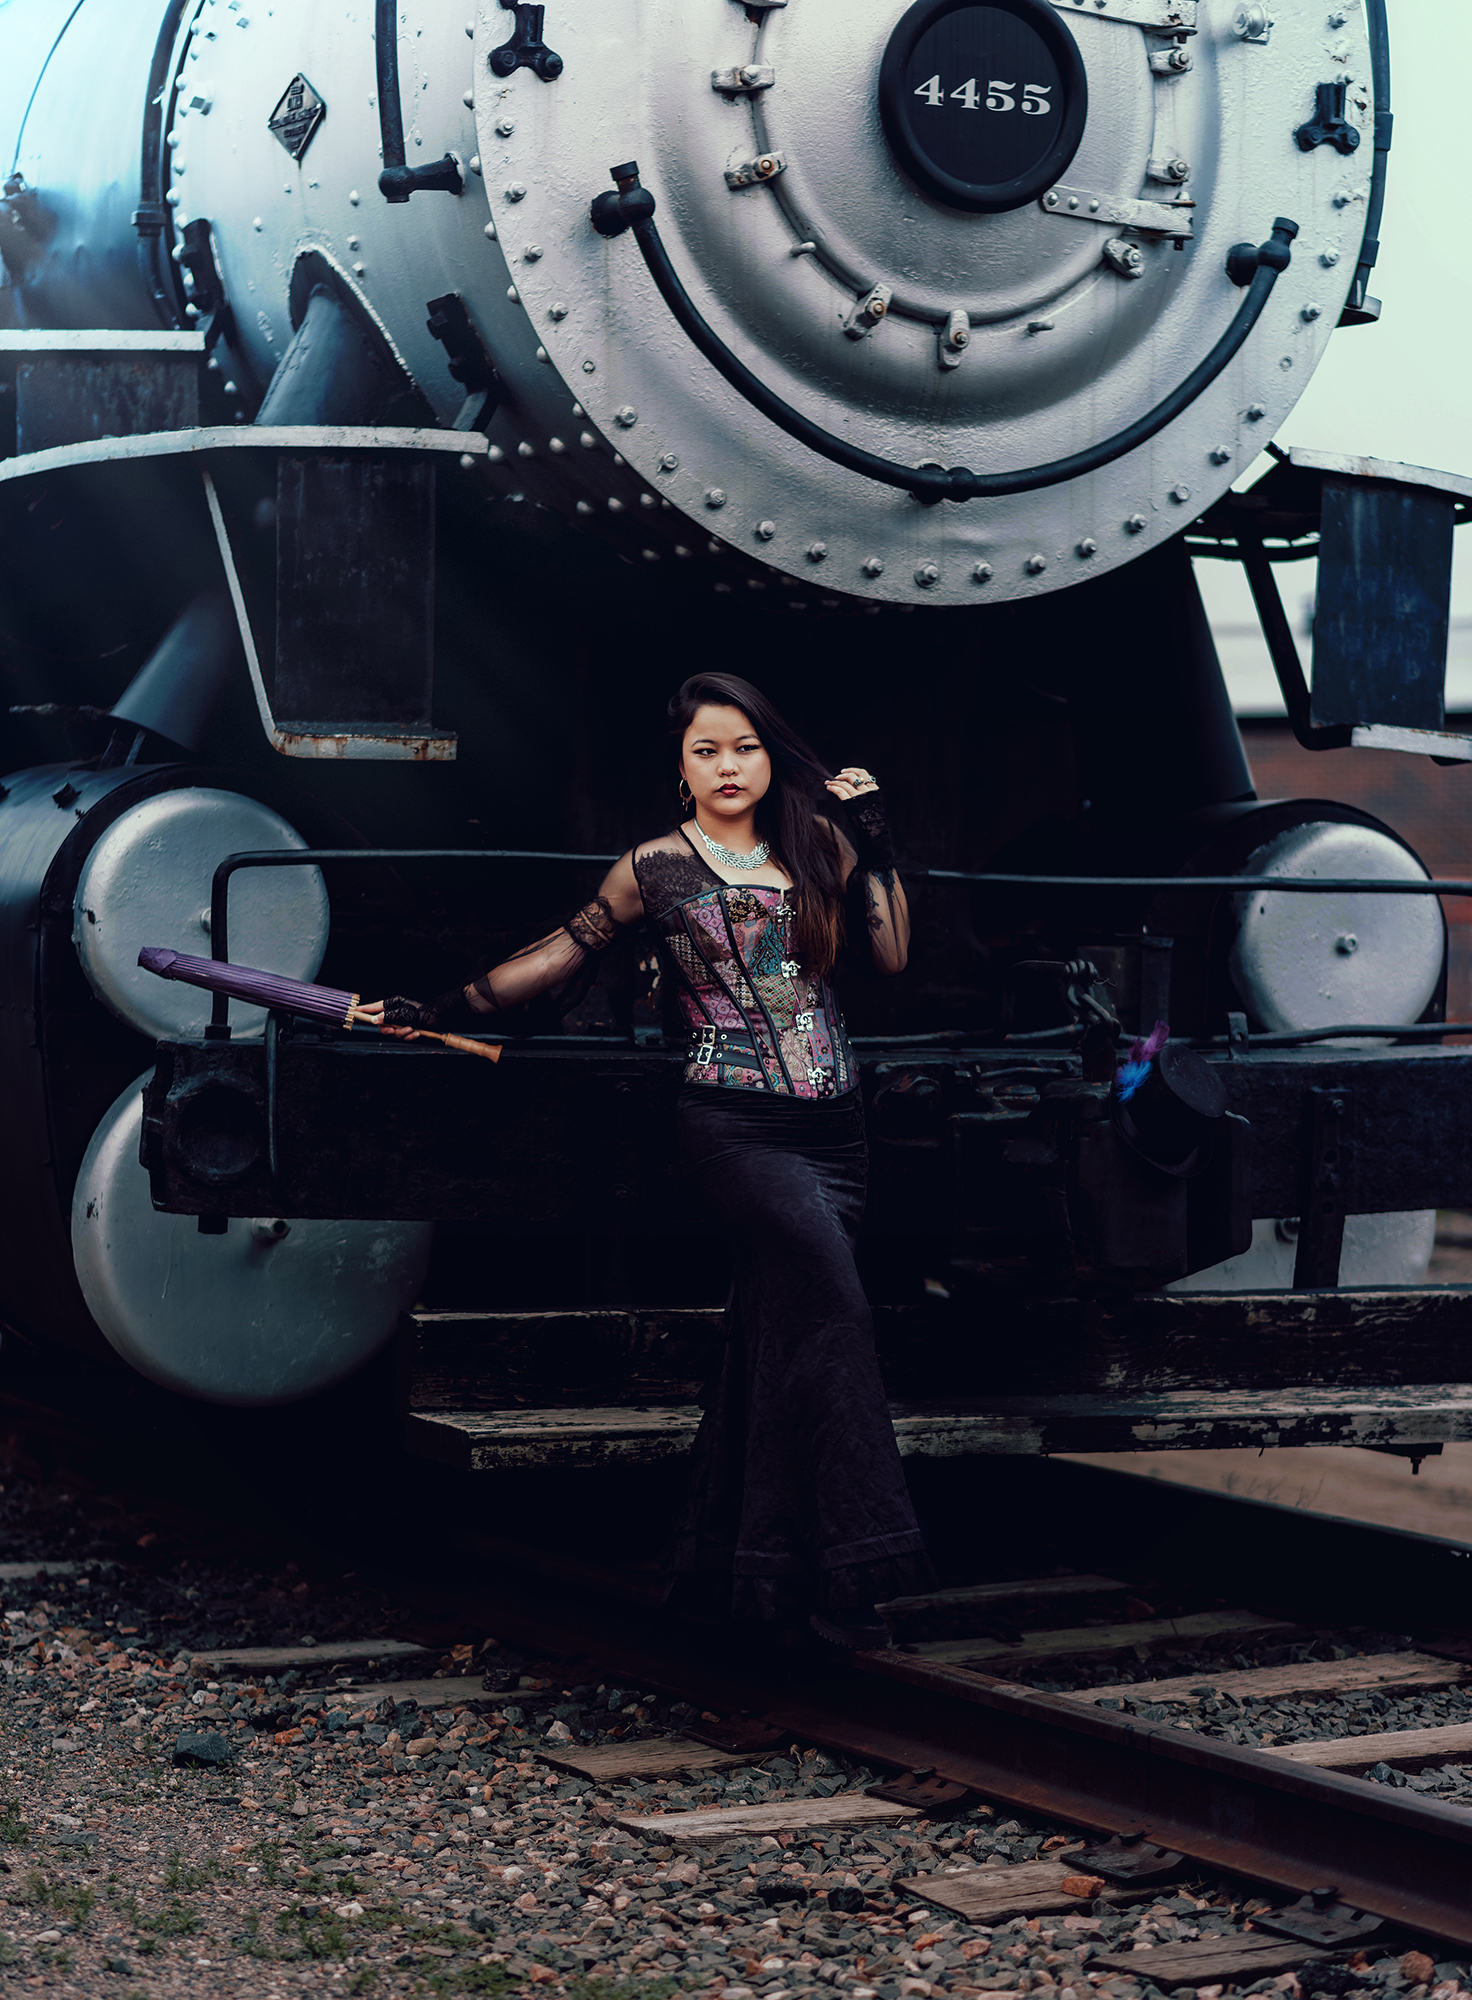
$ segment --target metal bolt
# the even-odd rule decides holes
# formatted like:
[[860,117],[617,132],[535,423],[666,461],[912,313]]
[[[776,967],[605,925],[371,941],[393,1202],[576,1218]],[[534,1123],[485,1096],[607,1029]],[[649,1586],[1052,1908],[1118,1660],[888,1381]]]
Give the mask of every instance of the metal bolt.
[[825,560],[828,554],[827,544],[821,541],[815,541],[806,548],[806,555],[809,561],[815,564],[820,563]]
[[505,455],[504,451],[500,446],[492,444],[488,449],[487,456],[489,462],[496,463],[503,462]]
[[646,548],[641,551],[643,559],[649,562],[656,562],[660,560],[659,553],[652,549]]
[[1327,26],[1331,29],[1336,31],[1342,28],[1350,17],[1346,9],[1336,8],[1329,13]]
[[1266,407],[1257,402],[1248,406],[1245,412],[1246,421],[1257,422],[1262,420],[1266,414]]
[[555,322],[560,322],[568,316],[569,308],[565,303],[559,301],[552,304],[548,310],[548,317]]
[[638,420],[638,413],[632,406],[626,405],[616,410],[614,414],[614,419],[619,428],[627,430],[633,428]]
[[350,205],[356,206],[360,205],[361,196],[355,188],[349,192],[348,198]]
[[540,245],[533,243],[529,243],[524,246],[523,256],[525,261],[532,263],[539,261],[543,253]]
[[1327,269],[1331,269],[1340,261],[1340,254],[1338,250],[1331,249],[1321,252],[1319,260],[1321,265]]
[[668,473],[678,469],[680,461],[677,455],[672,452],[665,452],[660,458],[658,462],[660,470]]
[[1219,466],[1229,463],[1233,455],[1230,447],[1224,444],[1219,444],[1210,451],[1209,456],[1212,463]]
[[520,441],[517,446],[518,455],[524,458],[530,458],[534,456],[534,451],[532,446],[525,441]]
[[979,562],[972,570],[972,580],[979,584],[989,581],[993,574],[992,566],[985,562]]
[[1185,504],[1191,498],[1191,489],[1183,482],[1179,482],[1170,489],[1169,496],[1174,503]]
[[250,1225],[252,1235],[265,1242],[278,1242],[290,1234],[290,1224],[284,1219],[255,1218]]
[[232,380],[227,380],[223,386],[224,393],[228,396],[233,396],[239,393],[237,384]]
[[586,448],[594,448],[596,445],[596,438],[592,432],[585,430],[580,433],[580,444]]
[[1045,571],[1047,566],[1046,558],[1040,553],[1035,553],[1026,559],[1025,569],[1028,574],[1037,575]]
[[503,117],[497,121],[495,129],[498,135],[505,137],[511,136],[515,128],[513,119],[507,117]]
[[1339,954],[1347,956],[1354,954],[1359,949],[1359,941],[1356,935],[1352,933],[1339,934],[1335,941],[1335,949]]
[[1097,552],[1097,542],[1091,537],[1086,536],[1076,544],[1076,553],[1081,558],[1088,558]]
[[1192,65],[1190,55],[1184,47],[1177,44],[1165,49],[1157,49],[1150,54],[1149,65],[1152,72],[1161,75],[1177,75],[1189,71]]
[[467,89],[462,95],[462,101],[467,108],[473,108],[474,104],[474,98],[473,91]]
[[1138,245],[1120,237],[1108,238],[1103,247],[1103,259],[1110,267],[1127,279],[1136,279],[1143,275],[1144,265],[1142,251]]
[[1258,0],[1250,0],[1250,4],[1243,5],[1237,9],[1232,22],[1232,31],[1239,39],[1266,42],[1272,25],[1265,6]]
[[769,520],[762,520],[756,524],[754,532],[757,538],[763,541],[770,541],[776,534],[776,524]]
[[1060,198],[1056,191],[1050,191],[1044,198],[1043,204],[1046,208],[1055,209],[1058,207]]
[[642,492],[640,495],[640,504],[647,508],[651,508],[655,507],[659,504],[656,496],[648,492]]
[[483,233],[488,240],[495,241],[497,235],[496,228],[493,222],[487,222],[483,227]]
[[723,489],[713,487],[707,490],[704,497],[706,506],[712,510],[719,510],[727,504],[727,494]]
[[740,68],[738,73],[741,81],[749,85],[754,84],[759,79],[761,72],[757,66],[747,65]]
[[514,303],[519,301],[519,293],[515,285],[512,285],[507,288],[507,299]]
[[549,357],[545,348],[539,345],[535,351],[535,358],[540,363],[550,365]]
[[925,562],[915,568],[914,575],[914,580],[917,585],[923,588],[930,588],[939,581],[940,572],[937,564],[933,562]]
[[883,561],[876,557],[869,557],[861,565],[862,573],[871,579],[876,579],[883,574],[884,566]]
[[588,375],[592,375],[596,369],[596,363],[590,358],[583,361],[582,368],[583,372]]
[[1127,517],[1124,524],[1126,532],[1133,535],[1143,532],[1147,526],[1147,521],[1144,514],[1137,512]]
[[610,496],[607,501],[607,506],[610,511],[616,513],[624,511],[624,503],[616,497]]
[[476,461],[473,455],[469,454],[462,454],[459,459],[460,468],[465,471],[470,471],[474,469]]
[[1311,323],[1317,320],[1321,315],[1322,308],[1317,303],[1311,303],[1304,306],[1301,310],[1301,317],[1307,323]]
[[508,201],[513,203],[520,202],[525,196],[527,192],[526,186],[518,182],[513,182],[506,187],[505,196]]
[[594,510],[590,503],[583,500],[576,501],[576,512],[581,515],[586,516],[591,516]]

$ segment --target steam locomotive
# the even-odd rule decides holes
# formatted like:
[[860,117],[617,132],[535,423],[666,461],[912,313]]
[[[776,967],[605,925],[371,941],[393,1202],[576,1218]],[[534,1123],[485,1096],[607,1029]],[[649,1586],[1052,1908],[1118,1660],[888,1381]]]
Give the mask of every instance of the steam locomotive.
[[[270,1406],[341,1382],[413,1320],[418,1448],[470,1465],[678,1450],[721,1276],[669,1158],[668,1117],[681,1066],[649,954],[625,953],[567,1013],[537,1018],[500,1068],[210,1000],[138,969],[142,945],[169,946],[359,990],[431,993],[589,894],[604,860],[675,815],[662,701],[696,667],[731,668],[765,687],[834,762],[867,761],[890,799],[916,919],[911,970],[846,991],[876,1155],[864,1254],[904,1448],[924,1453],[1344,1437],[1410,1447],[1460,1433],[1461,1299],[1423,1283],[1436,1207],[1472,1204],[1472,1051],[1445,1042],[1446,924],[1422,863],[1390,826],[1334,801],[1257,799],[1194,580],[1193,558],[1244,562],[1301,741],[1468,761],[1442,710],[1452,529],[1472,505],[1472,481],[1271,443],[1338,327],[1367,327],[1391,127],[1384,0],[930,0],[614,0],[596,9],[481,0],[459,13],[418,0],[4,0],[0,7],[0,621],[7,690],[0,837],[5,1103],[0,1314],[14,1333],[121,1359],[186,1397]],[[1164,1019],[1178,1054],[1133,1122],[1111,1084],[1122,1044]],[[1279,564],[1319,558],[1312,687],[1282,617]]]

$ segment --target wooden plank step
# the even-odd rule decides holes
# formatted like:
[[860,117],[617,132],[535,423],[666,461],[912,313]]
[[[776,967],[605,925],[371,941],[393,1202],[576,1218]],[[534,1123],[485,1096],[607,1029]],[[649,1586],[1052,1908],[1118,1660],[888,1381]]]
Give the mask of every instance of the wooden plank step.
[[[1146,1395],[1088,1394],[889,1404],[901,1456],[946,1458],[996,1454],[1041,1455],[1066,1452],[1137,1451],[1435,1442],[1472,1438],[1472,1383],[1395,1388],[1313,1387],[1266,1391],[1180,1392]],[[642,1406],[586,1406],[489,1410],[464,1408],[410,1410],[404,1440],[409,1452],[467,1471],[653,1463],[686,1454],[702,1414],[693,1402]]]
[[994,1924],[1015,1917],[1028,1917],[1088,1908],[1106,1888],[1103,1879],[1069,1867],[1066,1859],[1013,1864],[984,1865],[946,1874],[905,1878],[894,1883],[898,1892],[939,1906],[972,1923]]
[[1136,1702],[1173,1703],[1195,1706],[1205,1697],[1198,1690],[1209,1687],[1213,1693],[1269,1699],[1306,1695],[1330,1696],[1390,1688],[1440,1688],[1455,1685],[1472,1673],[1471,1665],[1408,1651],[1334,1661],[1316,1661],[1244,1670],[1204,1671],[1175,1679],[1106,1685],[1067,1693],[1063,1698],[1082,1703],[1121,1698]]
[[1258,1746],[1265,1754],[1310,1767],[1359,1774],[1382,1762],[1400,1769],[1414,1771],[1449,1762],[1462,1764],[1472,1761],[1472,1724],[1464,1723],[1328,1739],[1312,1739],[1286,1744]]
[[[991,1672],[1031,1667],[1077,1655],[1112,1657],[1128,1652],[1145,1653],[1212,1640],[1247,1638],[1258,1640],[1299,1630],[1291,1623],[1238,1611],[1192,1613],[1173,1619],[1156,1619],[1116,1625],[1024,1632],[1018,1644],[992,1639],[959,1639],[913,1644],[904,1650],[938,1663],[973,1665]],[[1193,1685],[1205,1685],[1205,1674],[1195,1677]]]
[[1159,1945],[1143,1950],[1090,1956],[1089,1967],[1147,1980],[1165,1992],[1182,1985],[1195,1986],[1245,1980],[1251,1982],[1268,1975],[1288,1971],[1329,1955],[1324,1950],[1292,1941],[1250,1932],[1239,1937],[1200,1940],[1192,1943]]
[[190,1653],[194,1670],[207,1669],[210,1673],[261,1676],[306,1668],[325,1675],[332,1665],[389,1666],[434,1658],[441,1649],[381,1638],[360,1640],[325,1640],[312,1646],[230,1647]]
[[891,1617],[949,1608],[973,1608],[988,1612],[1017,1607],[1033,1610],[1095,1595],[1124,1593],[1132,1587],[1121,1580],[1093,1575],[1077,1575],[975,1584],[893,1599],[877,1607]]
[[921,1817],[917,1809],[872,1798],[863,1792],[819,1798],[670,1813],[615,1815],[613,1823],[644,1840],[670,1842],[691,1846],[712,1846],[725,1842],[830,1827],[894,1825]]
[[[473,1703],[494,1707],[515,1699],[513,1694],[493,1694],[482,1686],[481,1675],[371,1683],[312,1691],[318,1696],[350,1709],[370,1707],[384,1700],[399,1702],[412,1700],[425,1709]],[[299,1699],[313,1698],[305,1692]]]
[[629,1777],[659,1777],[683,1772],[724,1770],[748,1765],[772,1754],[771,1749],[737,1754],[723,1751],[686,1737],[676,1736],[568,1750],[541,1748],[534,1755],[554,1768],[589,1778],[598,1783],[612,1783]]

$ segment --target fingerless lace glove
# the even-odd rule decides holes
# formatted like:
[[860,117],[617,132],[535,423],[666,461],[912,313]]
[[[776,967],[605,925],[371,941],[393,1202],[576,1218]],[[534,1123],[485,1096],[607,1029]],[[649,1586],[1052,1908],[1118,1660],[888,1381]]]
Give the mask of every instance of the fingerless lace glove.
[[860,867],[866,872],[873,873],[892,869],[895,864],[894,850],[880,793],[876,791],[859,794],[842,802],[848,836],[856,852]]
[[427,1003],[420,1003],[404,996],[393,996],[385,1001],[383,1019],[386,1026],[443,1032],[450,1028],[485,1027],[486,1016],[475,1012],[466,998],[463,986],[456,986]]

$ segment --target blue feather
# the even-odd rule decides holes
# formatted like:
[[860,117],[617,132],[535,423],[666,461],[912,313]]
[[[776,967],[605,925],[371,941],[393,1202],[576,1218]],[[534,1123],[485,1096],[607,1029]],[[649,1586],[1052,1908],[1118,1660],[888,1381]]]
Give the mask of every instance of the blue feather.
[[1148,1077],[1151,1066],[1149,1060],[1127,1062],[1119,1067],[1116,1078],[1117,1094],[1120,1103],[1129,1101]]

